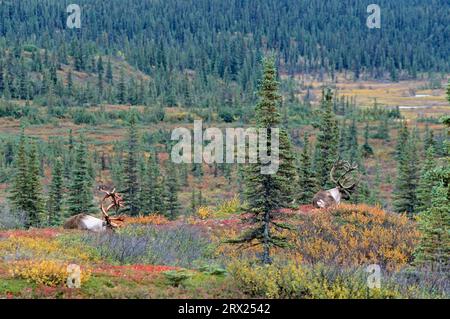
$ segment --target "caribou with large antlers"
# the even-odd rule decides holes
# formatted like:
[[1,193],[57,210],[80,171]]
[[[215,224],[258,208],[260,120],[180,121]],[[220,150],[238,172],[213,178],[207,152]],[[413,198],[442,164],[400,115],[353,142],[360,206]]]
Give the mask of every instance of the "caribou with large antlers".
[[[109,230],[113,230],[123,225],[125,218],[122,216],[114,217],[110,217],[108,213],[114,207],[117,213],[120,208],[124,206],[122,197],[113,190],[109,191],[101,189],[101,190],[105,195],[101,202],[100,208],[102,213],[103,219],[101,219],[85,214],[80,214],[73,216],[67,220],[63,227],[66,229],[70,229],[87,230],[95,232],[101,232]],[[108,198],[111,202],[105,210],[104,203]]]
[[[335,188],[327,190],[323,190],[316,193],[313,199],[313,206],[317,208],[326,208],[334,205],[338,205],[342,199],[348,200],[355,189],[358,181],[348,184],[351,178],[349,174],[352,172],[357,171],[358,167],[356,164],[351,164],[346,161],[338,160],[333,166],[330,172],[330,179],[336,186]],[[334,174],[337,169],[341,169],[345,172],[336,180]]]

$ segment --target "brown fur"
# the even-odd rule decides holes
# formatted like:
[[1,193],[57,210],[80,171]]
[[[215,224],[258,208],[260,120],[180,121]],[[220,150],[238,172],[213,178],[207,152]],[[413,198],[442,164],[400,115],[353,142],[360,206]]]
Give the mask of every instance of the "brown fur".
[[331,196],[331,194],[326,191],[320,191],[314,196],[313,201],[313,206],[316,208],[321,208],[317,203],[321,200],[325,203],[325,207],[329,207],[335,205],[336,203],[335,199]]
[[80,221],[86,216],[88,216],[85,214],[79,214],[73,216],[66,221],[63,226],[64,229],[73,229],[86,230],[86,228],[82,222]]

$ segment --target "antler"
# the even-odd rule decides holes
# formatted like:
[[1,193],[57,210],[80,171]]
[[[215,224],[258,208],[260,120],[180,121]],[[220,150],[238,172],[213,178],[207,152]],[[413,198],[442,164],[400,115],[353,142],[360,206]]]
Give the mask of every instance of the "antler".
[[338,184],[341,188],[346,189],[350,189],[354,187],[357,184],[358,180],[358,179],[353,183],[349,185],[347,185],[345,184],[349,182],[349,179],[348,174],[358,169],[358,165],[356,164],[351,164],[348,162],[344,162],[343,167],[344,171],[345,171],[343,175],[338,179],[339,184]]
[[[103,189],[100,190],[105,194],[101,202],[101,210],[107,224],[114,228],[118,227],[119,225],[113,222],[112,220],[116,220],[123,221],[123,218],[119,217],[117,218],[113,218],[109,217],[108,213],[111,208],[115,207],[117,212],[121,208],[119,207],[124,207],[123,202],[123,200],[121,196],[115,192],[115,187],[111,192]],[[104,202],[109,198],[110,198],[112,202],[105,210],[104,206]]]
[[[352,184],[350,185],[344,185],[349,181],[348,174],[358,169],[358,165],[356,164],[351,164],[347,161],[338,160],[333,166],[330,172],[330,177],[331,181],[343,189],[350,189],[354,187],[358,182],[358,180]],[[342,167],[344,171],[344,172],[336,181],[334,177],[334,173],[337,167]]]

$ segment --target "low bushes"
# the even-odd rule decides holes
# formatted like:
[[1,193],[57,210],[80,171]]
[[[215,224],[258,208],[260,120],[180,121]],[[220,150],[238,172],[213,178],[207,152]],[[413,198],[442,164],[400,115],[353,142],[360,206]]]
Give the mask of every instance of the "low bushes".
[[126,222],[127,224],[131,224],[148,225],[146,224],[155,225],[162,225],[170,223],[170,221],[165,217],[160,214],[152,214],[145,216],[132,217],[128,217],[126,218]]
[[[30,282],[40,285],[48,286],[52,287],[63,286],[66,284],[70,274],[67,263],[62,263],[50,260],[34,261],[27,260],[25,261],[14,262],[10,270],[11,275],[15,278],[25,279]],[[89,270],[84,269],[80,273],[80,284],[83,284],[88,281],[91,275]]]
[[271,265],[256,265],[249,262],[235,261],[229,265],[229,271],[235,283],[241,291],[251,297],[264,298],[284,298],[289,299],[293,298],[312,299],[355,299],[378,298],[386,299],[395,298],[449,298],[449,292],[448,280],[442,273],[440,279],[432,278],[426,273],[420,273],[421,279],[415,282],[410,279],[406,271],[398,272],[393,275],[383,272],[381,278],[381,288],[368,289],[367,279],[369,275],[364,268],[350,268],[327,266],[322,264],[310,265],[301,265],[291,261],[283,262],[279,261]]
[[211,215],[211,210],[210,208],[205,206],[202,206],[198,208],[197,213],[197,217],[203,220],[204,220],[210,217]]
[[94,251],[88,247],[84,247],[80,244],[73,243],[69,245],[59,240],[47,238],[29,237],[22,237],[12,236],[0,241],[0,259],[7,261],[12,261],[32,259],[40,260],[49,259],[78,263],[83,262],[96,261],[97,257]]
[[186,270],[171,270],[163,273],[166,280],[168,284],[174,287],[176,287],[183,286],[188,279],[192,277],[192,272],[190,272]]
[[378,264],[384,269],[393,270],[401,269],[412,260],[414,248],[418,241],[419,235],[414,222],[403,215],[392,213],[388,213],[378,208],[365,205],[356,205],[342,204],[336,207],[325,210],[317,210],[309,214],[301,215],[296,223],[296,231],[291,233],[292,238],[291,242],[295,247],[294,251],[302,256],[303,261],[312,264],[320,262],[345,266],[354,266],[372,264]]
[[252,297],[269,298],[285,298],[289,299],[294,298],[310,299],[329,298],[335,299],[358,298],[390,298],[399,297],[396,291],[386,288],[369,290],[367,286],[366,280],[361,271],[355,272],[347,272],[318,265],[308,267],[299,265],[293,262],[288,262],[284,264],[278,263],[271,265],[254,265],[247,262],[234,262],[229,267],[229,271],[236,283],[244,292]]
[[15,229],[19,229],[24,228],[25,225],[27,220],[27,216],[25,212],[15,212],[11,211],[9,207],[4,206],[0,206],[0,230]]
[[232,198],[224,201],[218,206],[214,215],[219,218],[222,217],[228,217],[231,215],[239,213],[241,209],[241,203],[238,195],[236,195]]
[[209,259],[210,253],[210,245],[208,237],[199,227],[188,225],[131,225],[113,233],[106,233],[96,234],[86,233],[82,238],[82,242],[96,249],[100,256],[114,263],[125,264],[134,264],[132,263],[167,265],[173,266],[188,267],[192,266],[196,260]]

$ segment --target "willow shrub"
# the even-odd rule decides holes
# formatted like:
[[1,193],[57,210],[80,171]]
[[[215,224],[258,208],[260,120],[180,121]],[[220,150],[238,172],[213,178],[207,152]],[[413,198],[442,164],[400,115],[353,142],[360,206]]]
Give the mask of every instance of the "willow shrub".
[[349,268],[319,264],[311,265],[300,264],[291,260],[277,261],[273,264],[269,265],[256,264],[249,261],[237,260],[229,264],[228,270],[236,287],[249,297],[260,298],[305,299],[381,299],[404,298],[449,298],[449,292],[448,278],[444,275],[434,278],[427,273],[414,271],[414,277],[409,271],[403,271],[392,273],[382,271],[380,281],[380,288],[370,289],[368,283],[368,274],[365,267]]
[[303,262],[312,264],[319,263],[352,267],[373,264],[378,264],[384,269],[389,271],[398,270],[404,267],[412,261],[414,250],[418,242],[419,234],[415,222],[400,214],[386,212],[379,208],[366,205],[358,205],[342,204],[337,207],[324,210],[316,210],[309,214],[299,216],[295,222],[296,230],[290,233],[293,252],[301,256]]

